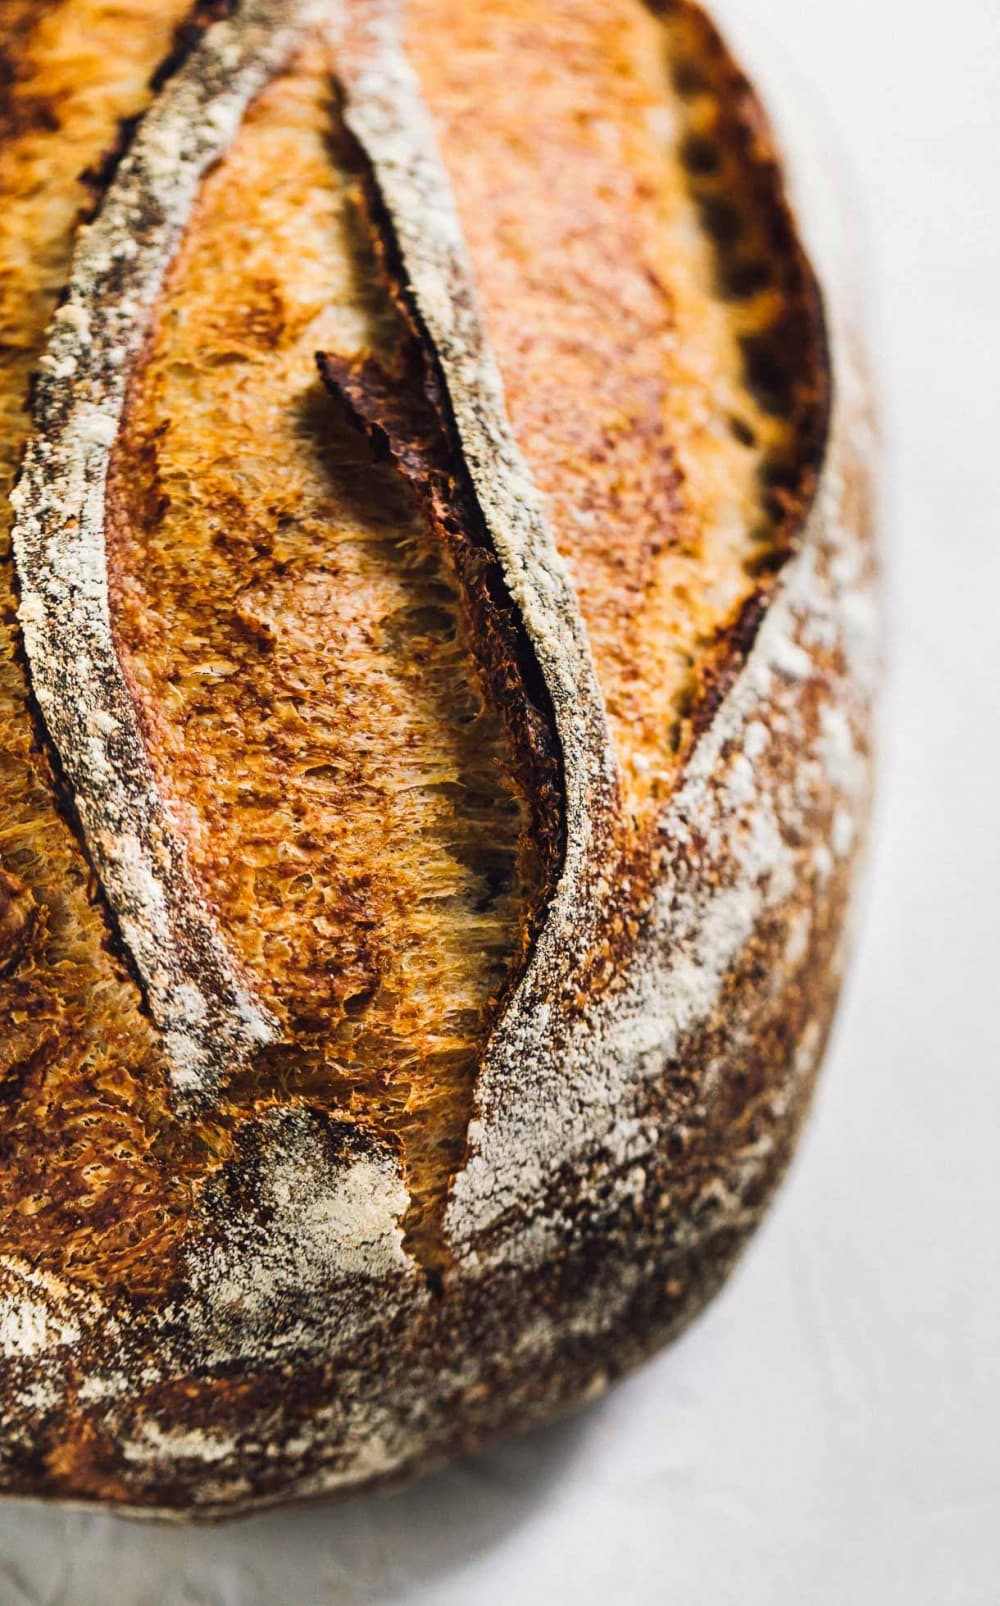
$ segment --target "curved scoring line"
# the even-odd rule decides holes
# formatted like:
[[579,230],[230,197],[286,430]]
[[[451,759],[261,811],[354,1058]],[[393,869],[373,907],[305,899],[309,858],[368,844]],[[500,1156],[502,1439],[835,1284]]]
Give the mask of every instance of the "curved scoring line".
[[603,697],[578,602],[546,519],[540,494],[512,433],[501,376],[479,312],[473,272],[451,188],[419,84],[403,48],[401,0],[353,0],[345,33],[338,40],[337,74],[343,94],[342,116],[370,165],[375,186],[392,229],[414,311],[437,363],[472,485],[511,596],[520,613],[552,702],[562,754],[566,817],[566,851],[560,877],[521,987],[497,1028],[507,1031],[531,992],[540,988],[550,997],[576,970],[595,936],[612,869],[610,847],[620,804],[619,772],[611,744]]
[[277,1036],[277,1024],[243,980],[187,868],[183,845],[169,824],[138,726],[136,711],[112,636],[105,533],[107,473],[121,418],[130,368],[140,355],[163,278],[206,171],[231,141],[251,99],[284,64],[316,8],[303,0],[248,0],[235,17],[211,26],[188,63],[167,85],[146,115],[93,224],[80,232],[66,300],[53,317],[35,391],[32,435],[11,500],[15,513],[13,547],[21,594],[19,617],[35,697],[72,792],[87,848],[142,981],[153,1018],[163,1033],[173,1085],[182,1101],[196,1104],[211,1095],[225,1071]]
[[[531,960],[495,1030],[479,1071],[465,1166],[453,1181],[444,1229],[453,1254],[476,1256],[482,1233],[519,1207],[525,1210],[581,1145],[593,1156],[604,1133],[624,1157],[646,1140],[627,1097],[651,1063],[662,1065],[683,1014],[696,1006],[684,949],[671,969],[677,926],[674,908],[683,853],[663,871],[661,887],[610,1007],[605,993],[581,1011],[577,987],[590,953],[599,953],[603,914],[622,889],[622,861],[615,842],[621,806],[619,778],[585,627],[528,471],[511,436],[500,378],[476,308],[472,271],[430,118],[401,42],[400,0],[355,0],[345,49],[337,65],[345,93],[344,118],[369,161],[396,238],[412,299],[437,358],[481,510],[553,701],[563,755],[567,821],[567,860]],[[773,591],[787,613],[766,615],[770,622],[726,700],[736,729],[755,690],[752,674],[769,674],[768,646],[789,624],[792,576],[806,595],[805,611],[819,611],[824,599],[802,562],[787,565]],[[684,843],[691,830],[683,805],[705,787],[701,768],[717,748],[704,739],[684,791],[671,800],[659,823],[666,840]],[[712,904],[713,880],[707,872],[696,888],[692,929],[696,941],[711,942],[726,906]],[[758,910],[765,871],[739,860],[733,892]],[[723,820],[717,852],[720,868],[738,827]],[[757,808],[779,808],[763,781]],[[827,515],[816,510],[811,529],[821,529]],[[724,727],[720,717],[711,726],[713,744]],[[712,975],[701,959],[693,973]]]

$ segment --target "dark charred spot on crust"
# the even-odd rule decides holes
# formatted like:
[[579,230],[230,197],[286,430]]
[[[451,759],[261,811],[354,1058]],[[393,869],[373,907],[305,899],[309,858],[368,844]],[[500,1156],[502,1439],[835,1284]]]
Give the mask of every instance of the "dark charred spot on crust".
[[37,132],[57,132],[61,126],[57,105],[53,100],[42,95],[29,96],[12,93],[14,85],[6,59],[0,59],[0,116],[5,130],[15,139]]
[[757,443],[757,435],[752,426],[744,419],[736,415],[731,415],[729,422],[730,430],[734,438],[742,445],[748,448],[754,448]]
[[[721,260],[725,260],[731,257],[742,236],[743,222],[740,211],[728,198],[711,193],[699,197],[699,208],[703,227],[717,249]],[[716,161],[712,166],[687,164],[689,175],[697,182],[713,179],[722,161],[717,148],[703,141],[703,148],[715,151]]]
[[745,301],[766,289],[773,283],[773,267],[765,258],[744,254],[729,253],[717,263],[718,280],[723,296],[732,301]]
[[3,21],[3,39],[0,45],[0,121],[5,141],[12,141],[36,132],[55,132],[61,127],[57,105],[52,97],[25,89],[23,82],[23,67],[19,45],[44,13],[53,8],[56,0],[6,0]]
[[684,140],[681,151],[681,159],[688,172],[695,177],[710,177],[718,171],[722,159],[717,144],[709,137],[691,132]]

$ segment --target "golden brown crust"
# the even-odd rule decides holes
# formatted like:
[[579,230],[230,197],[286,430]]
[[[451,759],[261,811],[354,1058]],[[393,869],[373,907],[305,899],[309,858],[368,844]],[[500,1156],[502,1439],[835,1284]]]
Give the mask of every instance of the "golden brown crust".
[[[94,815],[63,785],[32,703],[12,612],[0,717],[11,730],[0,778],[0,1367],[4,1369],[3,1487],[144,1508],[209,1511],[386,1479],[590,1396],[684,1323],[721,1281],[781,1174],[806,1106],[837,990],[854,856],[867,805],[868,447],[844,370],[833,448],[817,491],[826,439],[829,372],[819,300],[757,102],[697,7],[675,0],[650,10],[636,0],[409,0],[409,76],[388,0],[356,0],[333,60],[315,33],[256,98],[214,170],[200,183],[110,450],[103,414],[90,462],[110,455],[103,512],[113,638],[150,768],[187,873],[234,969],[275,1027],[269,1047],[234,1062],[197,1105],[178,1106],[144,967],[104,908],[88,862]],[[62,0],[18,43],[22,90],[6,130],[15,226],[0,227],[0,261],[18,263],[2,326],[20,343],[19,375],[39,362],[44,324],[70,271],[72,218],[88,197],[68,154],[68,134],[121,207],[119,120],[141,110],[158,51],[170,62],[155,80],[206,74],[203,12],[171,51],[174,22],[132,0],[125,44],[89,55],[113,8]],[[33,675],[43,648],[32,518],[44,534],[60,517],[23,504],[41,455],[59,455],[51,364],[80,353],[94,331],[89,376],[114,370],[77,280],[48,356],[31,474],[21,483],[19,559]],[[138,194],[135,242],[179,156],[169,119],[130,178]],[[300,25],[299,0],[246,0],[247,39]],[[68,73],[88,92],[46,126],[46,99]],[[7,437],[12,469],[28,426],[12,385]],[[494,353],[507,390],[511,425],[493,388]]]
[[0,862],[25,886],[41,911],[37,939],[14,966],[0,967],[0,1055],[4,1094],[0,1177],[5,1249],[40,1266],[70,1267],[81,1281],[162,1283],[164,1261],[187,1216],[191,1197],[182,1170],[169,1172],[157,1154],[161,1129],[169,1123],[163,1058],[114,943],[99,895],[63,806],[48,756],[38,738],[15,619],[15,578],[11,559],[7,497],[28,428],[27,391],[49,321],[68,277],[76,219],[92,199],[83,172],[100,167],[117,140],[120,120],[138,114],[149,101],[148,79],[172,47],[175,27],[187,10],[187,3],[57,3],[37,7],[4,6],[0,15],[0,42],[6,62],[2,134],[4,158],[0,183],[0,256],[5,266],[0,314],[4,361],[0,386],[0,458],[5,493],[0,506],[0,788]]
[[[111,593],[115,632],[145,725],[146,746],[206,896],[282,1032],[282,1047],[238,1084],[254,1107],[304,1092],[400,1138],[415,1202],[408,1235],[423,1255],[439,1257],[425,1213],[440,1214],[448,1181],[460,1163],[475,1067],[513,954],[523,958],[522,905],[540,903],[540,879],[557,851],[558,807],[541,713],[529,714],[516,658],[517,625],[490,602],[489,554],[474,555],[442,442],[411,458],[405,480],[435,481],[413,510],[394,477],[358,439],[343,407],[326,399],[312,360],[320,348],[363,406],[351,365],[384,359],[396,372],[398,430],[441,432],[401,351],[407,336],[360,226],[357,162],[336,125],[328,54],[316,45],[259,97],[221,167],[208,180],[162,297],[147,359],[137,375],[110,475]],[[523,763],[505,745],[497,711],[519,722]],[[494,659],[485,700],[475,653],[478,638]],[[218,260],[231,264],[220,288]]]
[[457,10],[445,0],[416,0],[408,7],[408,45],[442,143],[516,434],[547,504],[557,544],[571,572],[592,645],[636,829],[647,827],[750,642],[774,573],[792,549],[814,493],[829,403],[821,315],[813,281],[791,227],[761,109],[702,12],[672,4],[658,21],[633,1],[472,0]]

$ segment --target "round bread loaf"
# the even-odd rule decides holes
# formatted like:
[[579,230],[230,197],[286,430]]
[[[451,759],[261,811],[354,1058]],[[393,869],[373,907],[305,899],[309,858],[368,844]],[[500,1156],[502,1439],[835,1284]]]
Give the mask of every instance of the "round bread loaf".
[[0,319],[3,339],[0,700],[0,1486],[4,1491],[201,1516],[398,1477],[589,1398],[677,1332],[718,1288],[780,1179],[808,1101],[839,988],[848,902],[868,806],[872,671],[871,430],[852,340],[819,292],[761,106],[702,10],[685,0],[241,0],[7,0],[0,12]]

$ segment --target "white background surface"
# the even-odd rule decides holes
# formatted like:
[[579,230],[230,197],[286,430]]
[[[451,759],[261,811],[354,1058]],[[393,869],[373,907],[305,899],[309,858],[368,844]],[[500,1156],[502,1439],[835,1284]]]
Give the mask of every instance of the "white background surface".
[[790,1181],[729,1290],[679,1344],[582,1417],[480,1457],[396,1494],[284,1512],[217,1530],[171,1530],[13,1505],[0,1514],[0,1606],[320,1606],[375,1602],[425,1606],[648,1606],[1000,1606],[1000,1164],[1000,758],[1000,444],[996,401],[1000,280],[1000,3],[996,0],[836,0],[716,0],[716,10],[794,101],[811,103],[826,137],[843,146],[865,224],[890,460],[888,516],[892,678],[885,725],[881,802],[863,940],[812,1124]]

